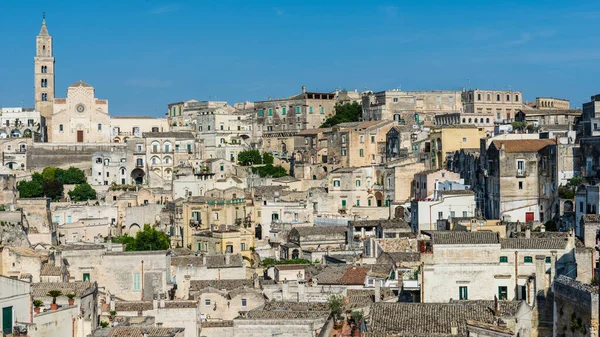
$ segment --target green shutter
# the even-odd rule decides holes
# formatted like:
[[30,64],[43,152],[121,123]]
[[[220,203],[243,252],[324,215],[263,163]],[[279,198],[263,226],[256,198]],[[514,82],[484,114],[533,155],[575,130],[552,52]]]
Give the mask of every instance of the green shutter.
[[268,115],[271,116],[273,115],[273,111],[272,108],[269,108],[268,111]]
[[258,116],[261,117],[263,116],[263,111],[264,110],[260,109],[258,111]]
[[313,112],[313,108],[311,105],[309,108],[309,113],[312,114]]
[[360,206],[360,200],[357,200],[356,202],[356,206]]
[[300,114],[301,113],[301,109],[298,105],[298,107],[296,107],[296,114]]
[[320,113],[323,114],[324,114],[324,109],[322,106],[320,109]]
[[530,256],[525,256],[524,259],[524,263],[531,263],[533,262],[533,258]]
[[286,115],[287,111],[288,110],[284,107],[283,109],[282,107],[282,115]]
[[83,273],[83,277],[82,278],[84,282],[90,282],[90,274],[88,273]]
[[549,263],[547,264],[551,263],[551,257],[546,257],[545,259],[545,263]]
[[345,208],[347,204],[346,205],[346,200],[344,199],[342,199],[342,207]]
[[135,291],[141,291],[141,277],[140,273],[133,273],[133,281],[132,290]]
[[508,261],[508,257],[506,256],[500,256],[500,263],[507,263]]
[[2,308],[2,331],[3,333],[8,335],[13,333],[13,318],[12,313],[13,315],[13,306],[8,306],[10,307],[6,307]]
[[359,187],[361,186],[361,184],[360,180],[356,180],[356,186]]

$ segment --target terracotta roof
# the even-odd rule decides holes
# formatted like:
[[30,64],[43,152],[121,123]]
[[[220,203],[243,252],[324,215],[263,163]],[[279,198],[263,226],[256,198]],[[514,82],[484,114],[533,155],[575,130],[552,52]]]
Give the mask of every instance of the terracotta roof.
[[451,325],[454,323],[458,325],[458,337],[467,337],[466,320],[472,320],[492,325],[497,317],[514,317],[522,303],[517,301],[498,301],[499,311],[496,317],[493,313],[493,301],[453,301],[449,303],[393,303],[379,302],[372,305],[370,310],[371,320],[370,324],[373,332],[385,332],[392,336],[396,333],[400,336],[451,336]]
[[40,273],[41,276],[60,276],[62,275],[62,271],[60,266],[51,265],[46,263],[42,265]]
[[234,324],[232,320],[217,320],[215,321],[205,321],[201,322],[201,326],[202,328],[219,327],[233,327]]
[[[239,254],[231,254],[229,264],[226,263],[226,259],[225,255],[219,254],[213,255],[206,255],[206,267],[210,269],[213,268],[239,268],[244,266],[243,257]],[[203,256],[188,255],[190,256],[177,256],[171,258],[171,265],[174,266],[183,267],[191,265],[198,267],[204,266],[203,263]]]
[[289,302],[275,301],[267,302],[263,308],[263,310],[272,311],[328,311],[329,307],[328,303],[324,302]]
[[206,288],[210,287],[221,290],[227,290],[227,291],[246,286],[251,288],[253,285],[253,280],[243,279],[233,279],[231,280],[192,280],[190,283],[190,291],[199,291]]
[[103,99],[98,99],[94,102],[97,104],[107,104],[108,102],[107,100]]
[[343,234],[347,233],[347,226],[311,226],[309,227],[297,227],[291,230],[293,231],[297,231],[300,236],[324,235],[331,234],[329,235]]
[[68,294],[74,294],[78,297],[86,294],[93,290],[94,284],[90,282],[42,282],[40,283],[32,283],[31,286],[32,295],[35,297],[46,297],[49,291],[54,290],[58,290],[62,292],[63,296],[65,296]]
[[174,309],[179,308],[177,309],[190,308],[196,308],[198,305],[197,301],[182,300],[179,300],[175,301],[165,301],[165,308],[168,309]]
[[118,312],[135,312],[151,310],[153,309],[153,305],[152,301],[118,301],[120,302],[115,302],[115,310]]
[[346,269],[346,270],[340,279],[340,283],[344,285],[364,285],[366,276],[370,269],[369,267],[359,267],[353,266]]
[[496,244],[500,243],[498,233],[485,231],[473,232],[451,231],[422,231],[426,234],[430,234],[432,244],[437,245],[470,244]]
[[172,337],[184,331],[184,328],[143,327],[131,326],[125,327],[113,327],[109,333],[107,337]]
[[328,311],[282,311],[274,310],[270,311],[266,310],[259,310],[255,311],[249,311],[245,316],[241,316],[235,319],[253,319],[262,320],[301,319],[325,319],[329,316],[330,312]]
[[69,88],[80,87],[91,87],[89,88],[93,87],[87,83],[84,82],[80,80],[81,81],[76,82],[68,87],[71,87]]
[[515,153],[536,152],[549,145],[554,145],[557,143],[553,140],[549,139],[525,139],[521,140],[497,140],[493,141],[494,146],[499,150],[503,144],[504,146],[504,151],[507,153]]
[[[347,289],[348,302],[346,306],[348,310],[349,309],[365,307],[369,306],[375,302],[375,289]],[[396,296],[391,288],[387,287],[382,287],[380,291],[382,298],[381,300],[386,300],[397,297]]]
[[54,101],[54,103],[59,104],[66,104],[66,98],[55,98]]
[[349,225],[356,227],[369,227],[380,226],[385,229],[398,228],[402,228],[411,229],[410,225],[403,219],[397,218],[399,219],[391,219],[369,220],[349,221]]
[[501,249],[537,249],[542,250],[561,249],[565,249],[568,243],[568,239],[554,238],[547,239],[541,238],[510,238],[501,240]]

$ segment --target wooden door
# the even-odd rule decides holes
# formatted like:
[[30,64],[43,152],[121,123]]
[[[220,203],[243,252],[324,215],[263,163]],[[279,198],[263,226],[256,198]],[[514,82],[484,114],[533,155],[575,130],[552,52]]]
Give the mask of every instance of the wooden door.
[[81,143],[82,141],[83,143],[84,133],[83,135],[83,130],[78,130],[77,133],[77,142]]
[[9,335],[13,333],[13,318],[12,316],[13,312],[13,308],[11,305],[10,307],[6,307],[2,308],[2,332],[7,335]]
[[526,212],[526,222],[534,221],[534,213],[532,212]]

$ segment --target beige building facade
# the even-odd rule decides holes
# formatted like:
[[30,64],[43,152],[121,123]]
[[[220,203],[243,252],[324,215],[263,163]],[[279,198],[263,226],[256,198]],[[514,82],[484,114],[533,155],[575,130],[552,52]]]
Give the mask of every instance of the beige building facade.
[[521,91],[507,91],[485,90],[476,89],[463,92],[462,98],[464,105],[464,110],[465,116],[461,118],[472,118],[465,115],[468,114],[472,114],[474,118],[480,119],[483,118],[490,118],[499,123],[509,123],[513,121],[518,110],[523,108],[523,99]]
[[53,104],[55,93],[55,60],[53,56],[53,41],[52,37],[49,33],[46,25],[45,16],[44,17],[40,31],[36,38],[36,55],[34,58],[34,94],[35,110],[40,112],[49,124],[53,113]]
[[167,119],[165,118],[155,118],[147,116],[119,116],[110,118],[112,142],[124,142],[133,137],[142,137],[142,134],[146,132],[166,132],[170,130]]
[[95,98],[95,91],[92,86],[79,80],[68,88],[66,98],[55,98],[53,107],[54,111],[50,127],[51,131],[51,141],[57,143],[106,143],[110,142],[110,116],[108,112],[108,101]]

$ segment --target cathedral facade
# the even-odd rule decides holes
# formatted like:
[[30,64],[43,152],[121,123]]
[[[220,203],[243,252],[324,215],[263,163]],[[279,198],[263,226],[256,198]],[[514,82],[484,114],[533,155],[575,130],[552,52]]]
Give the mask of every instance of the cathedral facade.
[[48,30],[44,16],[39,34],[36,37],[36,55],[34,59],[34,96],[35,108],[46,119],[47,135],[47,141],[55,143],[107,143],[111,141],[110,126],[110,116],[108,112],[108,101],[95,98],[95,91],[92,86],[82,81],[78,81],[68,88],[66,98],[55,98],[55,60],[53,56],[53,40]]

